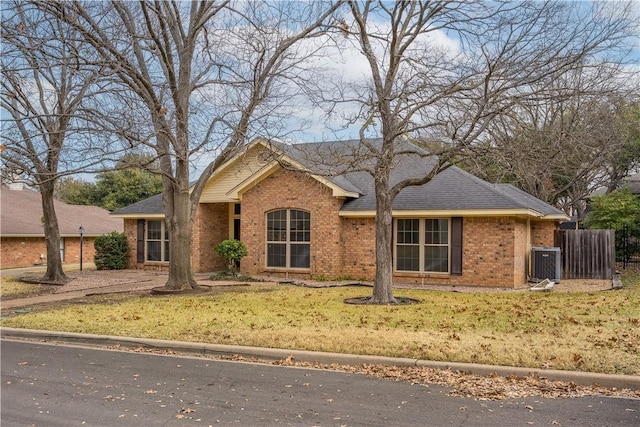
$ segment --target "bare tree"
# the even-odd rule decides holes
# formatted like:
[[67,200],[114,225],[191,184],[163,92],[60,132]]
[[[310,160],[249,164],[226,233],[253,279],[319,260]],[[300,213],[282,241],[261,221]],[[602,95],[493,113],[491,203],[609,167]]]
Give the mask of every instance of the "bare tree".
[[[286,95],[287,84],[295,77],[299,62],[310,53],[295,47],[301,40],[325,32],[324,24],[337,6],[320,3],[252,2],[212,0],[185,2],[174,1],[108,2],[41,2],[39,7],[78,31],[86,42],[91,43],[100,62],[111,69],[118,78],[117,84],[128,89],[125,105],[136,112],[135,119],[121,117],[108,124],[125,123],[116,130],[135,146],[143,142],[153,149],[159,162],[164,186],[163,197],[171,251],[169,277],[165,287],[172,289],[188,289],[196,286],[191,269],[191,245],[192,223],[200,195],[208,179],[215,170],[246,143],[254,131],[274,128],[268,121],[275,119]],[[192,160],[202,152],[217,153],[216,159],[206,167],[195,184],[190,183],[190,169]]]
[[626,98],[615,104],[613,115],[614,123],[611,130],[612,132],[611,138],[616,142],[616,146],[620,147],[618,150],[610,152],[607,157],[606,168],[607,193],[610,193],[620,187],[624,179],[629,175],[640,168],[640,96],[637,95],[631,98]]
[[479,176],[491,182],[510,182],[531,194],[556,206],[571,215],[583,216],[586,197],[601,186],[616,188],[633,167],[640,157],[640,143],[637,137],[638,128],[637,107],[633,105],[633,95],[629,93],[616,94],[603,89],[592,91],[582,87],[569,96],[549,98],[546,102],[520,106],[516,114],[494,121],[489,130],[492,140],[473,158],[465,159],[465,166]]
[[42,198],[44,230],[47,256],[47,269],[42,282],[64,284],[68,279],[62,268],[59,228],[54,205],[54,189],[57,178],[84,170],[103,161],[104,150],[97,155],[92,144],[95,138],[87,133],[85,101],[100,94],[100,87],[96,83],[100,74],[99,69],[81,61],[82,43],[77,43],[74,31],[47,17],[29,4],[19,1],[12,1],[3,3],[2,36],[2,95],[0,105],[4,113],[2,117],[2,143],[5,150],[2,155],[3,175],[12,175],[26,183],[37,186]]
[[[633,11],[633,4],[616,3],[615,7],[600,3],[584,5],[561,2],[412,1],[408,2],[348,1],[350,15],[346,15],[340,27],[344,35],[341,45],[345,52],[359,52],[367,65],[365,80],[344,80],[332,87],[327,83],[317,91],[319,105],[324,105],[328,114],[334,114],[341,107],[352,106],[353,112],[348,123],[358,125],[361,149],[370,158],[367,169],[374,179],[376,200],[376,275],[371,303],[395,303],[392,288],[392,205],[395,198],[405,187],[426,184],[454,160],[472,155],[475,144],[488,140],[487,127],[497,118],[511,112],[519,103],[543,100],[555,93],[546,89],[564,74],[577,68],[593,67],[605,61],[604,54],[625,46],[634,25],[630,18]],[[392,172],[398,157],[406,152],[406,140],[428,146],[433,156],[430,171],[392,182]],[[371,137],[380,137],[381,142],[374,144]],[[414,155],[423,155],[417,148]]]

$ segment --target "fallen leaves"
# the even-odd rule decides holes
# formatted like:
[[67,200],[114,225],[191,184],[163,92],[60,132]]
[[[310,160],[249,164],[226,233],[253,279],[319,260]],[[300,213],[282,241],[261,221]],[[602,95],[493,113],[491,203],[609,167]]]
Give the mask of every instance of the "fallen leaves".
[[[363,366],[360,372],[372,376],[400,381],[410,381],[416,384],[436,384],[448,387],[451,395],[475,398],[481,400],[496,400],[536,396],[548,398],[565,398],[600,395],[609,396],[620,396],[636,398],[640,398],[640,390],[619,389],[609,389],[595,385],[589,386],[581,386],[572,382],[554,381],[534,375],[523,377],[511,376],[507,377],[495,376],[486,377],[463,372],[447,370],[439,370],[422,367],[403,367]],[[359,372],[355,368],[352,372]]]
[[[413,366],[356,365],[324,364],[296,361],[292,355],[284,359],[273,361],[267,361],[254,358],[247,358],[236,354],[231,356],[219,357],[208,356],[207,358],[277,365],[294,366],[357,373],[377,378],[399,381],[406,381],[420,385],[438,385],[446,387],[450,390],[448,395],[474,398],[480,400],[499,400],[537,396],[547,398],[571,398],[587,396],[606,396],[627,397],[640,399],[640,390],[607,388],[594,384],[590,386],[581,386],[572,382],[556,381],[534,375],[523,377],[512,376],[504,377],[494,375],[486,377],[465,372]],[[162,350],[144,349],[139,348],[134,351],[142,351],[163,354]],[[124,346],[121,350],[127,350]]]

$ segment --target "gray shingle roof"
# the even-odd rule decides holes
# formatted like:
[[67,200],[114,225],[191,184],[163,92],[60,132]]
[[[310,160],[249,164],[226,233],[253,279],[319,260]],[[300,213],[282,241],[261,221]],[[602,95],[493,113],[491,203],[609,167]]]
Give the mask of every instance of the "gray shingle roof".
[[[425,185],[408,187],[402,190],[395,199],[393,205],[393,210],[481,210],[530,209],[545,215],[565,215],[562,211],[511,185],[505,184],[491,184],[452,165]],[[303,165],[312,171],[327,177],[333,183],[346,191],[359,194],[359,198],[347,199],[340,210],[352,212],[374,211],[376,206],[373,178],[365,169],[371,169],[376,158],[368,156],[358,140],[347,140],[315,143],[286,144],[275,141],[270,142],[289,158]],[[396,157],[396,164],[392,171],[391,178],[392,185],[404,179],[421,177],[430,171],[436,160],[423,150],[405,141],[396,147],[404,153]],[[136,214],[140,215],[164,213],[162,195],[158,195],[113,212],[119,215]],[[376,139],[369,141],[374,148],[380,146],[381,140]]]
[[[0,194],[1,207],[0,212],[0,231],[3,236],[32,236],[37,237],[44,236],[44,230],[42,221],[43,213],[40,193],[27,188],[20,190],[11,190],[2,184]],[[65,236],[79,236],[78,228],[82,225],[87,236],[95,236],[109,233],[114,231],[123,232],[123,224],[121,219],[110,217],[109,212],[97,206],[69,205],[54,199],[54,204],[59,225],[60,235]]]
[[[452,165],[425,185],[407,187],[400,192],[393,203],[393,210],[475,210],[498,209],[532,209],[544,215],[565,215],[562,211],[511,185],[505,184],[491,184]],[[331,166],[323,163],[336,163],[340,165],[370,166],[374,160],[364,157],[359,162],[349,158],[356,155],[363,155],[358,150],[359,140],[330,142],[301,144],[282,146],[284,152],[313,170],[325,168],[331,173]],[[373,180],[370,174],[364,171],[340,173],[331,179],[337,185],[347,190],[360,192],[360,197],[346,201],[342,207],[341,211],[374,211],[376,206]],[[419,178],[430,172],[436,160],[422,149],[407,142],[399,144],[398,149],[407,153],[396,157],[397,163],[391,172],[391,186],[407,178]],[[374,146],[380,146],[381,140],[370,140]],[[327,161],[322,156],[326,156],[331,160]]]
[[164,209],[163,194],[161,193],[151,197],[114,211],[111,215],[121,215],[138,214],[141,216],[147,215],[164,214]]

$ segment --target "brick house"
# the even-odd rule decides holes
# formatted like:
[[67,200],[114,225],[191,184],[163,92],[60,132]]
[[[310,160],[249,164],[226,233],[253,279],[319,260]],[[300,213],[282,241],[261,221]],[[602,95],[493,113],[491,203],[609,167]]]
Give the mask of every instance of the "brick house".
[[[243,274],[297,278],[319,277],[370,280],[375,276],[375,198],[372,178],[368,173],[352,170],[331,174],[327,170],[337,167],[324,164],[330,152],[342,159],[349,158],[347,152],[333,149],[338,146],[352,150],[358,141],[286,145],[257,139],[241,153],[220,167],[208,182],[201,196],[193,224],[192,265],[195,272],[224,271],[226,264],[213,249],[223,239],[234,238],[242,240],[248,248],[248,256],[242,259],[240,270]],[[526,283],[528,276],[530,251],[533,246],[553,246],[553,233],[560,221],[568,219],[563,212],[510,185],[488,183],[452,165],[425,185],[406,188],[399,193],[393,204],[394,254],[394,281],[406,283],[514,287]],[[162,196],[158,195],[116,211],[113,215],[124,219],[124,227],[130,243],[130,267],[164,269],[169,261],[168,237],[165,230]],[[428,157],[415,146],[409,145],[416,154],[402,155],[391,177],[396,180],[423,173],[431,168]]]
[[[0,187],[0,245],[1,251],[0,268],[10,268],[27,267],[46,263],[46,247],[43,223],[43,211],[40,193],[19,185],[6,186],[3,183]],[[80,244],[79,227],[83,225],[83,261],[92,262],[95,254],[94,241],[97,236],[115,231],[123,232],[122,221],[109,215],[108,211],[96,206],[71,206],[55,199],[54,204],[58,219],[61,242],[60,249],[63,263],[78,263],[80,256]]]

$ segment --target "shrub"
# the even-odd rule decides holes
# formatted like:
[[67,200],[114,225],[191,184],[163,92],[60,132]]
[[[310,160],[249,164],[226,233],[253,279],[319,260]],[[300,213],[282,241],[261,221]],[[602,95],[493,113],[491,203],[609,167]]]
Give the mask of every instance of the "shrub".
[[215,251],[227,261],[229,271],[235,272],[236,267],[236,263],[240,261],[240,259],[248,254],[246,247],[241,241],[234,239],[229,239],[221,242],[215,247]]
[[114,231],[114,232],[104,235],[98,236],[95,240],[94,244],[95,250],[95,256],[94,260],[97,270],[114,270],[125,269],[127,266],[128,244],[126,236],[124,233],[119,233]]

